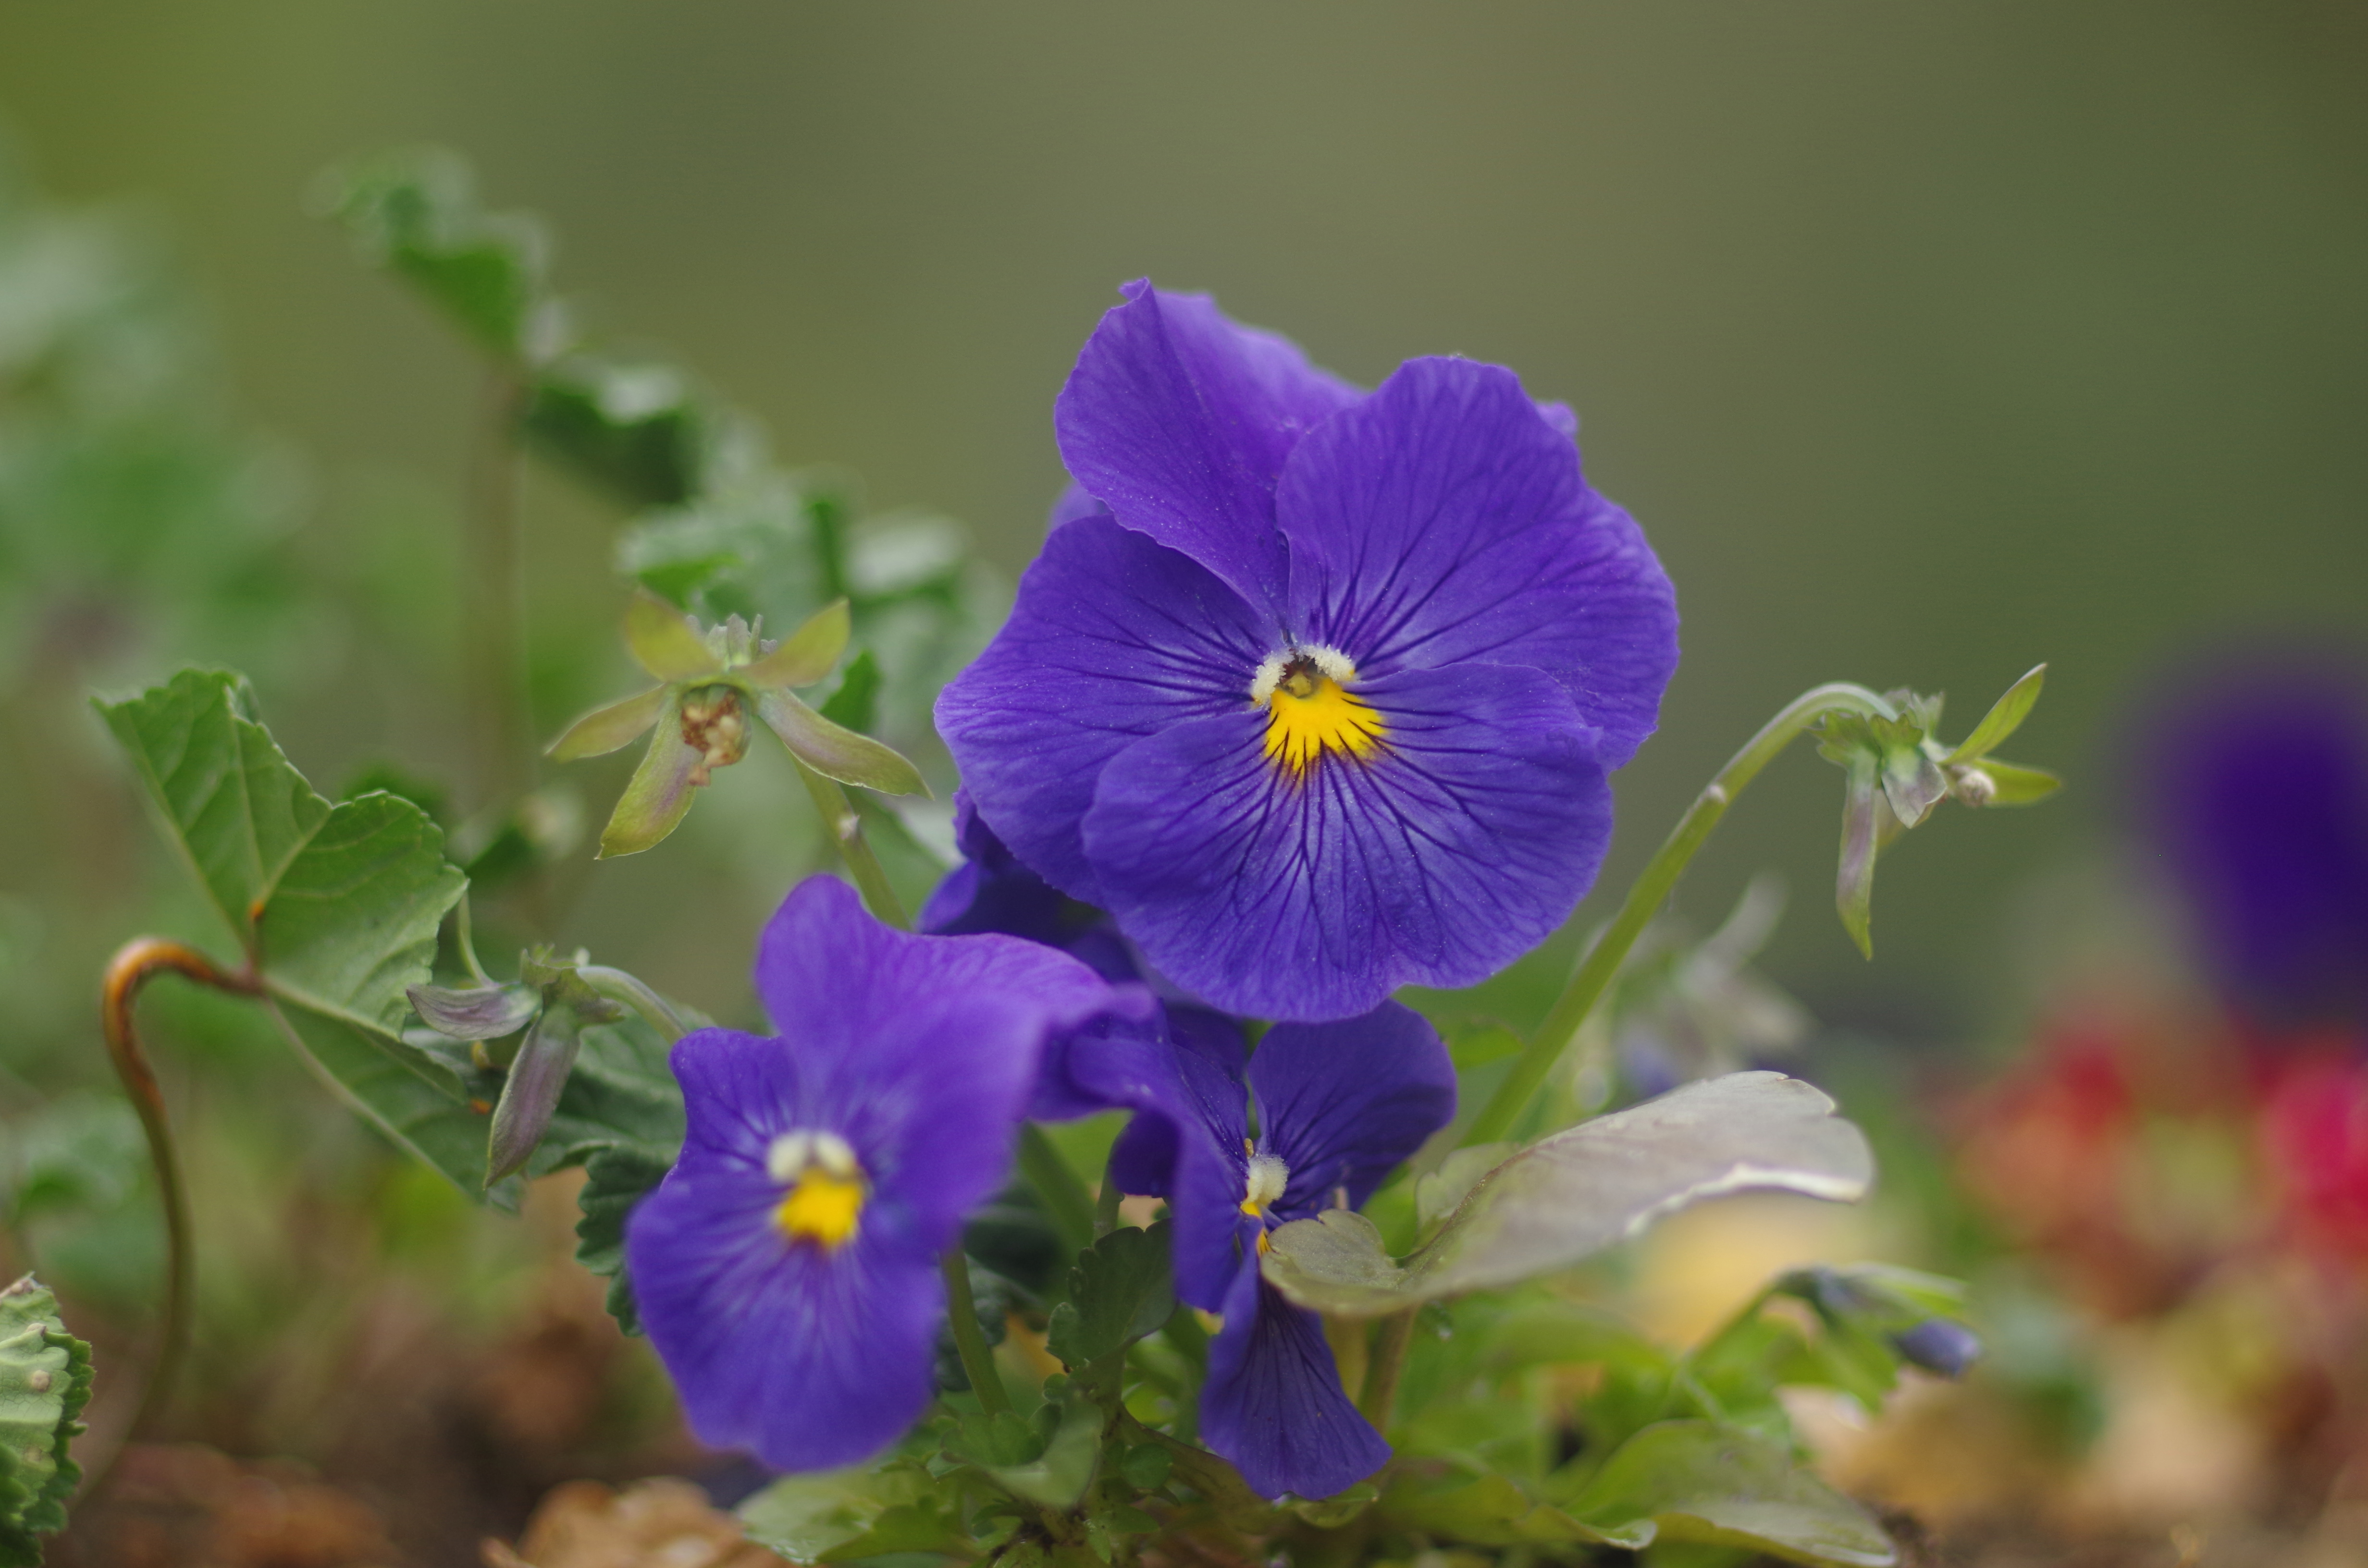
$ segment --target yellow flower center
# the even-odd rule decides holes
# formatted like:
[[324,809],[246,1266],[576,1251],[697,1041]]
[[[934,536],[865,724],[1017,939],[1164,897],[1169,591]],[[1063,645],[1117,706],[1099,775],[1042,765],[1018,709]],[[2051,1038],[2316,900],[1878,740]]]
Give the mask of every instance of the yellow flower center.
[[791,1242],[812,1241],[828,1254],[854,1238],[869,1189],[862,1172],[846,1141],[835,1133],[800,1131],[781,1134],[773,1140],[767,1153],[768,1175],[789,1190],[774,1211],[774,1224]]
[[1315,646],[1272,656],[1260,667],[1251,687],[1251,698],[1269,710],[1263,749],[1269,761],[1297,782],[1328,752],[1362,761],[1383,748],[1386,729],[1378,712],[1349,689],[1356,676],[1354,664],[1335,650]]

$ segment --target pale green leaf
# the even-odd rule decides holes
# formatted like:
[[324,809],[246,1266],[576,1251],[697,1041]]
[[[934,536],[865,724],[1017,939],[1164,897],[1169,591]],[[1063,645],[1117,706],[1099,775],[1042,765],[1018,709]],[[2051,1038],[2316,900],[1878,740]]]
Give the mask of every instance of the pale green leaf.
[[1950,767],[1979,760],[2008,739],[2023,722],[2041,696],[2046,665],[2043,663],[2020,678],[1992,707],[1973,733],[1944,759]]
[[629,650],[650,676],[662,682],[683,682],[719,673],[722,664],[695,623],[672,605],[645,589],[636,589],[624,619],[624,632]]
[[603,831],[598,858],[608,858],[645,851],[668,836],[689,811],[696,788],[690,779],[703,755],[683,740],[678,694],[666,687],[666,699],[647,749]]
[[770,689],[759,693],[759,714],[790,751],[820,773],[841,783],[866,787],[889,794],[928,793],[918,770],[902,756],[882,743],[833,723],[785,691]]
[[1495,1167],[1475,1185],[1437,1235],[1401,1263],[1388,1257],[1376,1227],[1350,1210],[1330,1210],[1275,1230],[1263,1266],[1266,1278],[1294,1301],[1316,1310],[1353,1316],[1379,1315],[1441,1297],[1505,1285],[1565,1267],[1640,1232],[1658,1219],[1701,1199],[1747,1190],[1787,1190],[1836,1201],[1862,1197],[1873,1172],[1866,1141],[1854,1126],[1832,1115],[1834,1102],[1811,1085],[1771,1072],[1755,1072],[1695,1082],[1648,1102],[1550,1136]]
[[1076,1505],[1091,1480],[1100,1448],[1104,1414],[1095,1403],[1077,1398],[1064,1410],[1057,1428],[1039,1457],[1020,1465],[983,1467],[995,1481],[1016,1496],[1052,1507],[1065,1508]]
[[2015,806],[2034,803],[2054,794],[2063,786],[2061,777],[2044,770],[2004,763],[1986,757],[1978,767],[1990,779],[1996,790],[1987,804],[1993,806]]
[[565,762],[608,754],[624,746],[650,728],[658,719],[666,703],[667,688],[659,687],[595,710],[578,719],[546,748],[546,754],[557,761]]
[[1421,1176],[1415,1181],[1415,1198],[1417,1233],[1426,1236],[1461,1204],[1478,1182],[1517,1151],[1519,1145],[1511,1142],[1493,1142],[1457,1149],[1451,1153],[1437,1170]]
[[768,653],[734,674],[752,688],[804,687],[820,680],[837,663],[851,634],[851,618],[847,599],[840,598],[815,614]]
[[850,1468],[784,1476],[743,1501],[736,1511],[750,1539],[797,1563],[814,1563],[832,1559],[837,1551],[861,1540],[890,1508],[919,1504],[935,1487],[925,1475],[903,1468],[882,1471]]
[[1687,1541],[1759,1551],[1805,1562],[1886,1568],[1897,1559],[1888,1537],[1867,1513],[1794,1460],[1783,1448],[1759,1436],[1702,1421],[1671,1421],[1645,1428],[1611,1456],[1566,1510],[1624,1545],[1639,1548],[1655,1540]]

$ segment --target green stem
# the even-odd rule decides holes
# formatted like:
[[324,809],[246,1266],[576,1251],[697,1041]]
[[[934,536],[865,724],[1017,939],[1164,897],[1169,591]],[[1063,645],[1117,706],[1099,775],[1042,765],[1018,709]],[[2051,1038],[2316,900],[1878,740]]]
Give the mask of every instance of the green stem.
[[[1120,1218],[1120,1207],[1124,1196],[1113,1176],[1110,1163],[1106,1161],[1100,1186],[1095,1196],[1093,1212],[1094,1233],[1097,1239],[1116,1230]],[[1112,1153],[1117,1150],[1114,1143]]]
[[1369,1365],[1359,1401],[1359,1410],[1377,1431],[1386,1432],[1403,1365],[1411,1344],[1417,1311],[1408,1309],[1383,1318],[1375,1329]]
[[1462,1137],[1463,1147],[1504,1139],[1581,1028],[1636,940],[1670,894],[1679,878],[1741,790],[1796,737],[1827,712],[1844,710],[1888,719],[1896,716],[1889,702],[1869,689],[1844,682],[1817,687],[1789,703],[1737,752],[1694,801],[1629,891],[1613,921],[1598,938],[1503,1083]]
[[941,1269],[947,1287],[950,1325],[963,1371],[985,1412],[990,1416],[1010,1410],[1010,1403],[979,1324],[964,1253],[958,1243],[941,1255]]
[[495,984],[485,972],[473,948],[472,919],[470,900],[465,891],[454,906],[454,930],[456,949],[465,968],[474,983],[483,987]]
[[630,1006],[670,1041],[677,1040],[689,1029],[663,997],[630,972],[606,966],[584,965],[577,968],[577,976],[598,994]]
[[1072,1255],[1092,1247],[1096,1234],[1093,1198],[1039,1124],[1028,1120],[1021,1125],[1018,1153],[1019,1167],[1039,1196],[1064,1247]]
[[793,762],[829,835],[872,915],[897,929],[909,929],[912,922],[863,834],[860,818],[841,786],[791,754]]

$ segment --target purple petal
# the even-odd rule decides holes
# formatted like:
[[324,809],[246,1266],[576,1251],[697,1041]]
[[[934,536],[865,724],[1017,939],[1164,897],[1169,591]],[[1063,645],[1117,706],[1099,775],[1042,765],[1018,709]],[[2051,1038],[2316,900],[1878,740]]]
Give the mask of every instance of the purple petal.
[[1365,402],[1311,433],[1292,454],[1277,493],[1281,526],[1290,541],[1292,623],[1304,638],[1340,649],[1368,676],[1477,661],[1543,669],[1570,690],[1586,722],[1602,731],[1604,766],[1620,767],[1655,726],[1660,696],[1679,658],[1672,587],[1633,520],[1586,485],[1573,441],[1525,395],[1511,371],[1461,359],[1409,360]]
[[1123,289],[1129,301],[1108,312],[1087,343],[1056,404],[1055,423],[1063,457],[1070,473],[1124,525],[1198,561],[1256,606],[1281,608],[1287,581],[1287,551],[1275,526],[1274,488],[1286,459],[1303,434],[1360,396],[1356,389],[1310,366],[1301,350],[1279,336],[1241,327],[1224,317],[1206,296],[1162,294],[1140,280]]
[[1048,536],[1068,522],[1083,517],[1095,516],[1109,517],[1109,508],[1072,479],[1057,499],[1050,516],[1046,529]]
[[1391,1455],[1390,1447],[1348,1400],[1317,1314],[1291,1304],[1263,1282],[1255,1266],[1242,1267],[1225,1296],[1224,1328],[1212,1343],[1201,1406],[1201,1437],[1209,1448],[1235,1465],[1253,1490],[1270,1500],[1288,1493],[1314,1500],[1334,1495],[1380,1469]]
[[780,1470],[811,1470],[859,1462],[891,1444],[921,1415],[932,1395],[931,1368],[936,1329],[946,1310],[933,1252],[878,1200],[867,1205],[857,1238],[833,1253],[786,1239],[772,1221],[780,1191],[761,1172],[700,1160],[687,1150],[683,1163],[631,1214],[627,1256],[642,1322],[677,1389],[692,1429],[709,1446],[746,1449]]
[[1163,973],[1228,1013],[1315,1022],[1368,1013],[1404,983],[1456,987],[1478,982],[1528,950],[1564,920],[1592,881],[1610,836],[1612,802],[1588,730],[1561,686],[1536,671],[1500,665],[1390,674],[1358,687],[1388,726],[1383,754],[1360,762],[1327,755],[1299,782],[1277,772],[1262,754],[1263,715],[1253,710],[1190,721],[1130,746],[1102,773],[1085,837],[1111,913]]
[[966,859],[942,880],[921,907],[915,923],[917,930],[933,935],[1007,934],[1057,947],[1064,946],[1071,932],[1070,901],[1019,861],[979,815],[967,790],[956,790],[955,838]]
[[1333,1204],[1336,1189],[1345,1188],[1348,1206],[1360,1208],[1383,1178],[1454,1115],[1457,1079],[1450,1054],[1427,1019],[1393,1001],[1360,1017],[1327,1024],[1279,1024],[1263,1038],[1248,1067],[1248,1082],[1255,1095],[1265,1147],[1284,1162],[1291,1173],[1286,1193],[1274,1210],[1283,1219],[1301,1218]]
[[[1017,1127],[1047,1040],[1123,1003],[1109,984],[1072,958],[1046,947],[1006,936],[922,937],[889,930],[863,911],[852,888],[818,875],[795,889],[765,929],[759,944],[755,983],[797,1072],[804,1125],[837,1132],[852,1145],[876,1191],[909,1205],[931,1246],[948,1240],[962,1214],[994,1192],[1007,1167]],[[743,1116],[754,1116],[755,1086],[744,1077],[715,1098],[734,1097]],[[687,1040],[676,1050],[677,1074],[699,1070]],[[686,1100],[698,1098],[686,1074]]]
[[990,645],[939,698],[935,718],[976,805],[1019,857],[1053,885],[1087,903],[1102,903],[1079,833],[1098,777],[1112,756],[1135,740],[1187,719],[1244,708],[1251,681],[1278,638],[1271,626],[1224,584],[1186,557],[1105,519],[1087,517],[1061,528],[1023,576],[1012,616]]
[[[1241,1204],[1247,1193],[1247,1094],[1240,1076],[1240,1024],[1200,1009],[1174,1008],[1167,1039],[1115,1044],[1072,1057],[1072,1074],[1112,1104],[1138,1110],[1112,1171],[1123,1188],[1168,1199],[1175,1224],[1173,1256],[1178,1295],[1190,1304],[1215,1311],[1240,1264]],[[1144,1126],[1146,1120],[1165,1124],[1164,1130]]]

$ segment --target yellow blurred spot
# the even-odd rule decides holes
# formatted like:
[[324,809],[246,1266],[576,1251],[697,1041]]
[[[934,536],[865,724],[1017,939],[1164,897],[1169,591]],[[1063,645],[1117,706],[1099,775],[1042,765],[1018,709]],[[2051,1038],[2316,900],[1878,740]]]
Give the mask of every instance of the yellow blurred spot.
[[1869,1255],[1873,1239],[1865,1211],[1789,1195],[1748,1195],[1719,1199],[1677,1215],[1656,1226],[1642,1245],[1634,1288],[1634,1310],[1641,1325],[1665,1344],[1694,1344],[1722,1324],[1775,1275],[1794,1267],[1816,1263],[1850,1262]]
[[776,1224],[792,1240],[813,1240],[829,1252],[853,1238],[866,1194],[860,1176],[839,1175],[814,1164],[804,1170],[775,1212]]

